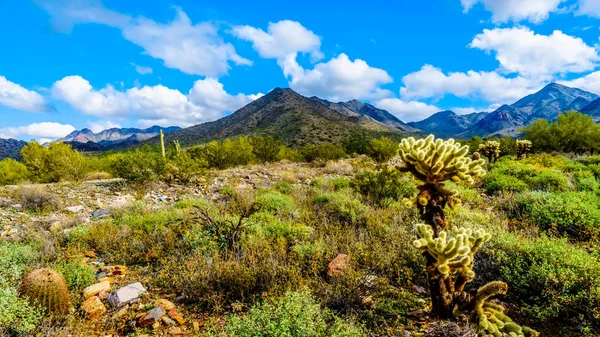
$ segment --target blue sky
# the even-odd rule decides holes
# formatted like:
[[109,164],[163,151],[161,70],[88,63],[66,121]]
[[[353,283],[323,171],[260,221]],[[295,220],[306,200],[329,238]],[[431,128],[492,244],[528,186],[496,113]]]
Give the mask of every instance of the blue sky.
[[388,110],[404,121],[420,120],[440,110],[451,109],[459,113],[490,110],[538,90],[552,79],[600,94],[599,49],[600,0],[443,0],[421,1],[398,0],[350,1],[282,1],[104,0],[0,1],[0,115],[0,138],[51,140],[64,136],[72,130],[87,127],[97,131],[110,127],[147,127],[155,124],[187,126],[220,118],[277,87],[290,87],[307,96],[315,95],[334,101],[359,99]]

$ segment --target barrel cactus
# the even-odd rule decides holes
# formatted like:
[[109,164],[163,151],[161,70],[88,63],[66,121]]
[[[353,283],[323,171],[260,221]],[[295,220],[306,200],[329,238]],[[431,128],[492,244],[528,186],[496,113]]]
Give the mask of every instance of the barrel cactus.
[[52,269],[46,268],[43,268],[32,271],[23,278],[19,291],[20,294],[28,299],[31,304],[45,310],[50,316],[59,316],[67,314],[70,308],[70,303],[67,285],[64,279],[59,273]]

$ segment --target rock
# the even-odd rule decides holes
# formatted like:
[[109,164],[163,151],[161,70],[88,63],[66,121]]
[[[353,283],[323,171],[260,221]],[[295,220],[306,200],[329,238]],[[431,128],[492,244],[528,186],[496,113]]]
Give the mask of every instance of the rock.
[[170,317],[175,320],[181,325],[182,325],[185,323],[185,319],[174,309],[168,311],[169,318]]
[[111,276],[114,275],[116,276],[121,275],[125,275],[127,272],[127,267],[122,265],[115,265],[113,266],[104,266],[100,268],[100,272],[104,273],[106,277],[107,276]]
[[83,206],[79,205],[75,206],[66,207],[65,210],[72,213],[77,213],[81,212],[84,208]]
[[414,290],[412,291],[422,295],[427,293],[427,291],[424,287],[416,285],[413,284],[412,289]]
[[109,303],[114,307],[120,307],[126,304],[132,303],[138,301],[141,295],[147,292],[141,283],[137,282],[121,288],[111,293],[108,299]]
[[196,321],[194,321],[193,324],[193,329],[196,331],[200,331],[200,324]]
[[138,321],[138,325],[143,328],[152,325],[156,323],[160,323],[161,318],[165,315],[166,312],[165,309],[160,306],[158,306],[145,313]]
[[347,268],[350,262],[350,259],[348,255],[344,254],[339,254],[328,264],[327,269],[327,275],[330,277],[335,277],[340,275],[344,273],[344,272]]
[[173,309],[175,309],[175,305],[171,302],[165,299],[160,299],[155,302],[156,307],[157,306],[162,306],[165,310],[169,311]]
[[12,208],[17,209],[21,209],[22,207],[22,205],[20,204],[15,204],[11,205]]
[[82,303],[81,308],[87,313],[89,318],[93,319],[102,316],[107,310],[105,306],[100,298],[96,296],[92,296]]
[[101,217],[105,216],[109,214],[109,211],[107,210],[99,210],[91,213],[91,217]]
[[163,316],[161,319],[164,324],[168,326],[172,326],[178,324],[175,321],[170,318],[166,316]]
[[172,335],[180,335],[184,334],[184,333],[180,327],[171,327],[168,331],[169,334]]
[[156,321],[153,325],[152,323],[152,329],[156,330],[157,329],[160,327],[161,323],[159,320],[157,323]]
[[116,316],[120,318],[125,316],[126,314],[127,316],[128,308],[129,307],[126,307],[122,309],[117,312]]
[[115,283],[115,279],[113,277],[109,277],[105,276],[100,278],[99,277],[98,282],[106,282],[104,281],[111,283],[109,284],[113,284]]
[[95,252],[91,250],[89,251],[87,251],[83,254],[87,257],[92,258],[92,259],[97,258],[97,256]]
[[84,299],[87,299],[91,297],[96,295],[102,291],[109,292],[111,287],[109,282],[107,281],[106,281],[94,284],[87,287],[83,290],[83,295]]
[[99,292],[97,296],[102,300],[108,299],[109,295],[110,297],[110,292],[108,292],[103,290]]

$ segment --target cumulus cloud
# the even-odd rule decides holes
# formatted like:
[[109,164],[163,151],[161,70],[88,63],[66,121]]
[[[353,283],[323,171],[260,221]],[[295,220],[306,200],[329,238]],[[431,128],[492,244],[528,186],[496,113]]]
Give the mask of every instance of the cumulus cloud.
[[227,73],[230,68],[230,62],[239,65],[252,65],[251,61],[238,55],[233,45],[225,42],[218,33],[218,29],[214,24],[207,22],[193,23],[183,10],[176,8],[176,16],[174,20],[165,24],[156,22],[144,17],[135,18],[105,8],[100,1],[38,0],[38,3],[52,15],[54,27],[59,27],[61,31],[69,31],[75,23],[94,23],[107,25],[121,30],[124,38],[143,48],[145,54],[163,60],[165,66],[190,74],[206,76],[219,76]]
[[91,122],[93,121],[88,122],[89,127],[92,132],[97,133],[102,131],[105,130],[113,128],[121,128],[120,124],[107,120],[103,120],[101,121]]
[[136,72],[137,72],[142,75],[148,74],[152,74],[153,70],[151,67],[143,66],[133,63],[129,63],[135,68]]
[[300,52],[306,53],[310,53],[312,61],[319,61],[324,55],[320,52],[321,38],[295,21],[283,20],[275,23],[269,23],[267,32],[261,29],[250,26],[234,26],[231,33],[239,38],[244,40],[251,41],[255,50],[264,58],[284,58],[290,55],[295,55]]
[[52,84],[52,93],[56,98],[64,100],[74,108],[86,114],[104,117],[132,117],[147,120],[158,120],[165,119],[169,121],[169,125],[187,126],[214,120],[223,116],[228,112],[236,110],[261,95],[228,94],[224,89],[223,85],[214,78],[207,78],[203,80],[197,80],[186,96],[177,90],[166,87],[162,85],[137,87],[130,88],[124,91],[116,90],[113,86],[109,85],[99,90],[94,89],[87,80],[79,76],[68,76]]
[[576,14],[592,16],[593,17],[600,17],[600,2],[597,0],[579,0],[577,4],[576,10]]
[[595,69],[600,59],[595,48],[586,44],[582,39],[567,35],[556,29],[551,35],[536,34],[528,28],[524,27],[517,28],[497,28],[490,30],[486,29],[481,33],[475,36],[469,47],[483,50],[494,54],[500,65],[502,71],[509,73],[518,73],[524,76],[546,76],[557,73],[583,72]]
[[392,82],[392,78],[385,70],[369,66],[364,60],[359,59],[351,60],[344,52],[326,62],[316,63],[313,69],[306,69],[297,62],[298,53],[309,53],[313,62],[323,59],[323,55],[320,51],[321,38],[297,22],[286,20],[275,23],[270,23],[266,32],[261,29],[249,26],[237,26],[233,28],[232,33],[239,38],[252,42],[254,48],[261,57],[276,59],[284,74],[289,80],[289,86],[303,95],[311,96],[315,95],[324,98],[335,101],[354,99],[379,99],[385,97],[393,96],[392,92],[380,88],[381,85]]
[[600,71],[596,71],[589,74],[585,76],[568,81],[559,81],[559,83],[567,86],[579,88],[596,94],[600,95]]
[[36,92],[26,89],[18,84],[7,80],[4,76],[0,76],[0,105],[4,105],[13,108],[24,111],[33,112],[43,112],[47,110],[46,102],[42,96]]
[[37,139],[46,138],[54,139],[64,137],[76,129],[71,124],[63,124],[52,122],[42,122],[40,123],[35,123],[24,126],[8,127],[0,128],[0,138],[28,137]]
[[419,71],[411,73],[403,77],[404,86],[400,89],[401,98],[406,99],[433,98],[440,98],[448,94],[466,98],[480,98],[488,101],[497,102],[510,103],[532,92],[540,86],[541,82],[534,81],[521,77],[507,78],[502,76],[495,72],[486,72],[482,71],[478,72],[471,70],[467,72],[457,72],[444,74],[441,69],[430,65],[424,65]]
[[401,120],[405,122],[419,121],[424,119],[441,110],[438,107],[421,102],[415,101],[406,101],[396,98],[385,98],[374,102],[372,104],[393,114]]
[[[464,12],[468,12],[472,7],[479,3],[488,11],[492,13],[492,21],[495,23],[504,23],[510,21],[518,22],[525,20],[535,23],[540,23],[548,18],[550,13],[559,11],[562,3],[566,2],[566,0],[461,0]],[[591,2],[596,0],[586,0]]]

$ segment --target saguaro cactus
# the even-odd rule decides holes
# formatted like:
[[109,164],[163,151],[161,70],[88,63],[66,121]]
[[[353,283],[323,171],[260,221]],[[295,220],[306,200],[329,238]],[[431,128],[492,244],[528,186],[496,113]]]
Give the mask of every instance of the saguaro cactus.
[[176,154],[179,155],[181,154],[181,149],[180,144],[178,140],[174,140],[174,143]]
[[49,314],[54,316],[67,314],[70,308],[69,296],[66,283],[63,277],[57,272],[52,269],[46,268],[34,270],[25,276],[19,289],[19,293],[23,296],[27,297],[31,304],[39,307],[43,309]]
[[500,143],[496,141],[486,141],[485,143],[481,144],[479,144],[478,150],[486,157],[487,157],[489,162],[492,163],[496,161],[499,158],[500,154]]
[[161,149],[162,157],[165,158],[166,158],[166,155],[164,141],[164,134],[161,128],[160,133],[160,137]]
[[528,140],[516,140],[517,159],[521,159],[527,157],[527,154],[531,152],[532,142]]
[[[418,187],[419,191],[416,203],[425,224],[416,225],[416,237],[413,243],[416,248],[422,251],[426,259],[426,268],[432,305],[432,312],[441,318],[451,318],[458,312],[475,308],[478,304],[483,310],[475,310],[473,314],[479,320],[481,329],[493,333],[494,329],[487,321],[497,323],[499,310],[490,315],[492,304],[485,304],[488,297],[498,294],[496,283],[483,287],[480,296],[472,300],[465,290],[465,286],[475,278],[473,268],[474,256],[484,243],[490,239],[491,235],[483,230],[474,231],[466,228],[448,228],[444,211],[446,204],[453,208],[456,204],[456,192],[444,188],[444,182],[448,180],[473,184],[475,180],[485,174],[484,162],[476,152],[470,159],[467,155],[469,146],[463,146],[452,139],[444,141],[431,135],[418,141],[413,138],[402,139],[399,152],[404,164],[399,170],[412,173],[423,184]],[[516,331],[511,324],[515,324],[504,319],[502,327],[496,326],[499,331]],[[536,335],[535,331],[519,327],[523,331]],[[513,336],[524,336],[517,334]]]

